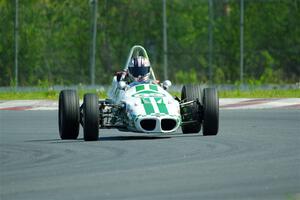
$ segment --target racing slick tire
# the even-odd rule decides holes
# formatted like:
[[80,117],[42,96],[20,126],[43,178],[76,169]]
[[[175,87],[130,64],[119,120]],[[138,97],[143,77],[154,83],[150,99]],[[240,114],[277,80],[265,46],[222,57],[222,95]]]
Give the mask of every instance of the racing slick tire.
[[79,98],[76,91],[74,90],[62,90],[59,95],[59,110],[58,114],[59,132],[61,139],[77,139],[77,138],[79,134],[79,125],[80,113],[79,102]]
[[99,111],[98,96],[95,94],[86,94],[84,95],[83,108],[83,126],[84,140],[87,141],[94,141],[98,140],[99,136]]
[[203,102],[203,134],[204,136],[217,135],[219,126],[219,102],[217,90],[214,88],[206,88],[204,89]]
[[[201,120],[202,122],[200,105],[198,103],[194,102],[191,106],[187,106],[181,109],[182,121],[183,123],[181,127],[184,134],[197,133],[201,130]],[[197,100],[202,104],[202,88],[198,85],[186,85],[182,87],[181,95],[181,99],[187,101],[185,102]]]

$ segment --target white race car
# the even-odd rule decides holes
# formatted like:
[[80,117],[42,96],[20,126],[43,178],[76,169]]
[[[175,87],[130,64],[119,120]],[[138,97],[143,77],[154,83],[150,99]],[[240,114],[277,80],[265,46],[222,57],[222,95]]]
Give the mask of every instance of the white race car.
[[[82,105],[79,107],[79,98],[75,90],[61,90],[59,97],[59,131],[61,139],[77,139],[79,132],[79,124],[83,126],[84,140],[89,141],[99,140],[99,129],[108,128],[116,128],[121,130],[138,132],[142,133],[165,134],[176,132],[181,127],[183,134],[194,133],[198,133],[203,126],[203,135],[215,135],[218,133],[219,117],[219,100],[216,88],[203,88],[198,85],[187,85],[183,86],[181,94],[181,99],[172,96],[167,90],[171,85],[171,82],[167,80],[160,84],[158,84],[152,69],[150,67],[150,81],[137,84],[132,86],[121,80],[117,80],[117,76],[114,76],[111,88],[108,94],[109,98],[99,100],[97,94],[85,94]],[[146,50],[141,46],[135,45],[130,52],[124,70],[127,71],[131,58],[135,55],[143,55],[148,58]]]

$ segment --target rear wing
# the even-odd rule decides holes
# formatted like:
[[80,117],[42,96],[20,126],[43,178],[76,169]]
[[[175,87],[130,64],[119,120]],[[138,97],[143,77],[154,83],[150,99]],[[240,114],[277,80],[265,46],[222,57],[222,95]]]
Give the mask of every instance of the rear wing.
[[[147,53],[145,49],[140,45],[136,45],[132,47],[130,51],[129,56],[128,56],[126,64],[124,68],[124,71],[127,71],[128,69],[128,67],[133,56],[137,56],[142,55],[148,59],[149,60],[148,54]],[[156,78],[153,71],[152,67],[150,67],[150,79],[154,80],[155,82],[156,80]]]

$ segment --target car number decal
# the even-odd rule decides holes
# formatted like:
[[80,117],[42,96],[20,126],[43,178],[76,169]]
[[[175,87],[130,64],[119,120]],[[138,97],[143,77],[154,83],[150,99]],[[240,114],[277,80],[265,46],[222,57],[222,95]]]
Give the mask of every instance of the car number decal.
[[165,103],[164,102],[162,98],[156,98],[158,97],[154,98],[158,107],[160,113],[163,113],[168,114],[168,110]]
[[145,111],[146,114],[149,115],[153,113],[154,113],[154,109],[152,104],[150,98],[141,98],[141,103],[143,104]]

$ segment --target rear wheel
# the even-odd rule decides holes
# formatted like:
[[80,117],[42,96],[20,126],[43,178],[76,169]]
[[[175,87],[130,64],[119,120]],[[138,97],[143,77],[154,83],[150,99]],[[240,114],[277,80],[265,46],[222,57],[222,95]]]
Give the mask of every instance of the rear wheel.
[[181,95],[181,99],[185,101],[185,102],[192,101],[198,99],[199,104],[195,102],[191,105],[182,108],[181,110],[182,122],[183,122],[181,127],[184,134],[194,133],[198,133],[201,129],[201,120],[200,107],[199,102],[201,105],[202,103],[202,96],[201,92],[202,90],[200,86],[198,85],[184,85],[182,89]]
[[83,118],[84,140],[87,141],[93,141],[98,140],[99,136],[99,111],[98,96],[95,94],[86,94],[84,95],[83,108]]
[[59,132],[61,139],[77,139],[79,132],[79,111],[80,113],[79,104],[79,98],[76,91],[74,90],[62,90],[59,95],[59,110],[58,114]]
[[219,126],[219,102],[217,90],[214,88],[206,88],[204,89],[203,102],[203,135],[206,136],[213,135],[217,135]]

